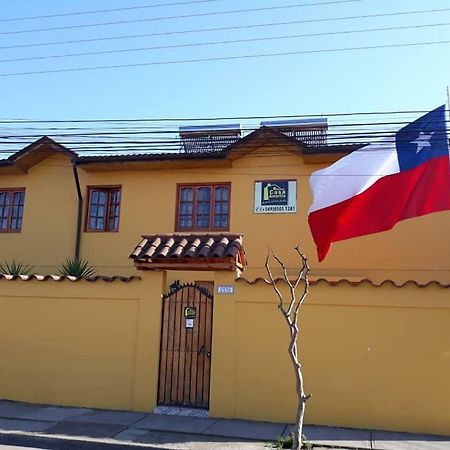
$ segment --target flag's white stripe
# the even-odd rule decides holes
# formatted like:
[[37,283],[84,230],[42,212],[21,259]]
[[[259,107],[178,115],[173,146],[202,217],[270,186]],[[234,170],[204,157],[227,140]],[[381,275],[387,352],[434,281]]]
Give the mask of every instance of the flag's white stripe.
[[328,207],[341,202],[363,192],[372,186],[376,181],[385,176],[396,173],[400,171],[398,159],[395,144],[395,135],[394,135],[379,142],[368,145],[346,156],[327,168],[314,172],[310,178],[310,184],[313,195],[313,203],[309,211],[311,212]]

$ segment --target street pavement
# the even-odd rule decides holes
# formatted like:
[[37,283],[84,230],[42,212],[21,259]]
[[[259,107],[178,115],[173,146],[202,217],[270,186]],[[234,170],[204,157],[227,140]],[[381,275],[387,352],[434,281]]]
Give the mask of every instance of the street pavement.
[[[68,450],[132,450],[136,449],[181,450],[266,450],[277,437],[287,435],[291,429],[291,425],[286,424],[238,420],[231,420],[155,414],[124,411],[113,411],[83,408],[48,406],[0,400],[0,445],[11,446],[16,450],[21,446],[25,448]],[[323,426],[305,426],[304,433],[308,440],[314,444],[316,449],[330,447],[384,450],[450,450],[450,437],[411,434],[382,431],[349,429]]]
[[24,447],[10,446],[0,445],[0,450],[45,450],[43,449],[38,449],[34,447]]
[[45,450],[43,449],[38,449],[34,447],[20,447],[14,446],[0,445],[0,450]]

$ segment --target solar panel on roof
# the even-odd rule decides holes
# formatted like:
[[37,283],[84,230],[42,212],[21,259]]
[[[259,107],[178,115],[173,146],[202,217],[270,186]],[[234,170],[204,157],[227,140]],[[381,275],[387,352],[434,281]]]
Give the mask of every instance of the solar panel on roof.
[[217,125],[213,125],[187,126],[179,127],[179,131],[182,151],[189,153],[199,153],[216,152],[224,150],[225,148],[239,140],[242,136],[241,124],[219,124]]
[[265,121],[261,122],[261,126],[271,127],[276,129],[286,135],[304,143],[305,144],[314,147],[327,145],[327,135],[328,123],[326,118],[311,118],[307,119],[298,119],[274,121]]

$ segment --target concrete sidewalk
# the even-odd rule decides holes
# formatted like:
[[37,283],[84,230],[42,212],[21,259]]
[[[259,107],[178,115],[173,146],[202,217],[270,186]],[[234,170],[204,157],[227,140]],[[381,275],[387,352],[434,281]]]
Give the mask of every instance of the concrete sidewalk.
[[[29,404],[2,400],[0,404],[0,444],[63,450],[88,449],[131,450],[137,448],[202,450],[213,449],[267,450],[268,444],[280,436],[288,434],[291,428],[288,424],[269,423],[240,420],[231,420],[162,415],[121,411],[96,410],[84,408],[58,407]],[[316,445],[330,447],[389,450],[450,450],[450,437],[433,436],[315,426],[305,426],[305,433],[308,440]]]

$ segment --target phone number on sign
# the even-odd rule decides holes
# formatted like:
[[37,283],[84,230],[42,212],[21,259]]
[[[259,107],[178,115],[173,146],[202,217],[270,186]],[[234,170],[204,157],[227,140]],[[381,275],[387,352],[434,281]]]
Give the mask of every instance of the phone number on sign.
[[269,206],[265,207],[257,207],[255,210],[256,213],[291,213],[296,212],[296,208],[292,206]]

